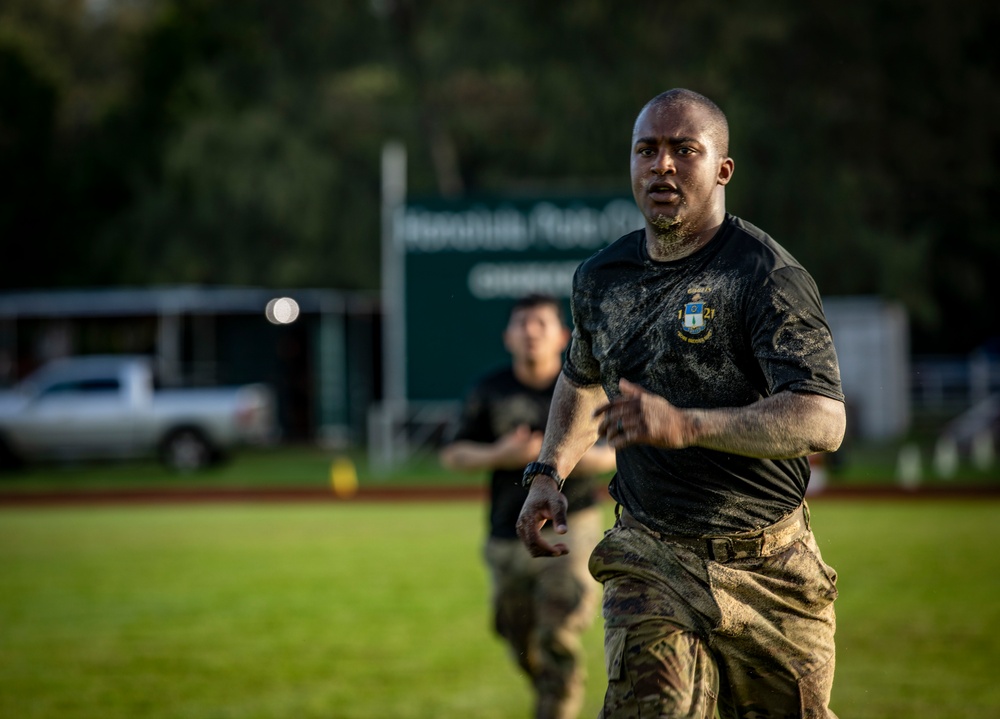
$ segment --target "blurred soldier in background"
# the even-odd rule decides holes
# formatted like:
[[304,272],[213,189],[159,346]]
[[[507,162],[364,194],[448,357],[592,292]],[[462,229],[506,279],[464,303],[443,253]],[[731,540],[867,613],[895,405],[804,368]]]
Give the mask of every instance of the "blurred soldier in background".
[[570,719],[578,714],[583,698],[584,669],[580,634],[593,622],[598,586],[589,573],[587,561],[601,534],[598,474],[615,469],[615,453],[605,444],[595,445],[582,457],[567,488],[567,500],[574,527],[572,554],[554,559],[533,559],[516,535],[516,522],[528,490],[522,486],[522,468],[538,456],[555,384],[562,368],[562,353],[570,339],[560,304],[554,297],[532,294],[515,302],[503,338],[513,364],[480,379],[466,397],[458,429],[439,455],[447,469],[491,471],[488,538],[484,553],[492,579],[492,604],[496,631],[510,646],[512,655],[529,677],[536,694],[536,718]]

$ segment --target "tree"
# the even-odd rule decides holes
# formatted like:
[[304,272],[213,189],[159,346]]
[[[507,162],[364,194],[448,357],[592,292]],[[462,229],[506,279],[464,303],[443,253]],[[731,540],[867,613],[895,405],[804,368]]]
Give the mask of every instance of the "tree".
[[376,287],[378,280],[379,154],[386,139],[401,139],[408,148],[410,195],[627,191],[628,131],[641,104],[667,87],[688,86],[715,98],[730,117],[737,176],[728,189],[730,209],[768,230],[814,272],[824,294],[878,294],[903,302],[912,316],[916,349],[964,352],[1000,333],[993,307],[1000,304],[1000,283],[990,282],[985,268],[998,266],[1000,247],[989,221],[996,196],[1000,98],[995,91],[998,58],[989,33],[1000,11],[984,0],[969,0],[961,14],[927,0],[882,0],[826,7],[785,0],[687,4],[633,3],[610,8],[607,2],[470,4],[456,0],[355,0],[351,2],[176,0],[113,4],[103,17],[88,16],[87,4],[9,0],[0,17],[0,90],[24,101],[20,115],[0,114],[0,154],[26,181],[0,200],[0,229],[15,236],[37,236],[53,263],[36,273],[5,272],[7,284],[199,282]]

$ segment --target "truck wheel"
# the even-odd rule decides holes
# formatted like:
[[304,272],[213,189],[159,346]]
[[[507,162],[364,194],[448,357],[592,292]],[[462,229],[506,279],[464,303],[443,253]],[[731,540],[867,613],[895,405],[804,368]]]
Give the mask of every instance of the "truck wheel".
[[163,441],[160,448],[160,458],[163,464],[170,469],[180,472],[189,472],[204,469],[213,462],[213,450],[209,442],[199,430],[191,428],[183,428],[171,432]]

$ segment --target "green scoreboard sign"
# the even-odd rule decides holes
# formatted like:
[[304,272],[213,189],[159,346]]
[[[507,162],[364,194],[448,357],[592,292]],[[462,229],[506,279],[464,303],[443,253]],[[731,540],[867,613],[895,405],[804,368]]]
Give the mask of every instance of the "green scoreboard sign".
[[630,196],[581,198],[506,199],[491,201],[411,201],[396,210],[392,219],[392,244],[401,266],[399,274],[403,320],[398,347],[405,347],[405,392],[409,401],[448,400],[460,398],[469,384],[482,373],[508,361],[500,338],[514,299],[533,292],[545,292],[563,299],[567,310],[573,274],[579,262],[624,234],[641,227],[643,220]]

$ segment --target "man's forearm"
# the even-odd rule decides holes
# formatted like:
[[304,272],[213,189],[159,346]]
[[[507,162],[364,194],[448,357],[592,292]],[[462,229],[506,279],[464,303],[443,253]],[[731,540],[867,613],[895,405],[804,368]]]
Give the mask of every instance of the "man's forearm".
[[554,465],[561,476],[567,477],[587,451],[598,439],[598,423],[593,416],[595,409],[607,400],[601,385],[582,387],[575,385],[561,374],[558,379],[550,409],[547,425],[539,460]]
[[839,447],[845,433],[846,419],[843,403],[820,395],[790,392],[783,392],[748,406],[733,408],[683,410],[690,424],[691,438],[690,445],[698,446],[744,456],[773,459],[787,459],[819,452],[834,451]]
[[496,462],[495,453],[492,446],[488,444],[463,441],[458,441],[444,448],[439,454],[441,462],[448,470],[475,471],[487,469],[492,469]]

